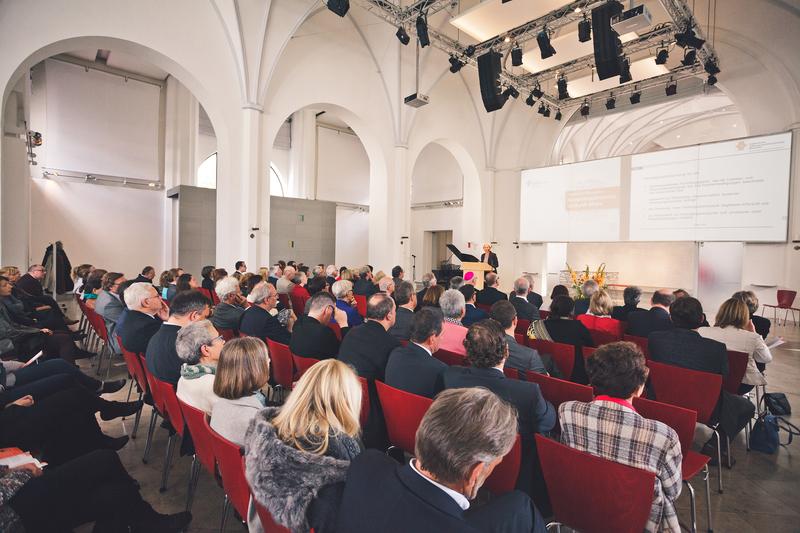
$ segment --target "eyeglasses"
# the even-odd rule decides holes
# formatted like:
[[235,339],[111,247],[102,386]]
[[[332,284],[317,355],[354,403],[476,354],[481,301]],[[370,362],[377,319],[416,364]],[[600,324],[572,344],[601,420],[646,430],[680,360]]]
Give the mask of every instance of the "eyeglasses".
[[222,335],[218,335],[210,340],[207,344],[207,346],[213,345],[214,342],[218,340],[221,340],[224,345],[225,341],[225,340]]

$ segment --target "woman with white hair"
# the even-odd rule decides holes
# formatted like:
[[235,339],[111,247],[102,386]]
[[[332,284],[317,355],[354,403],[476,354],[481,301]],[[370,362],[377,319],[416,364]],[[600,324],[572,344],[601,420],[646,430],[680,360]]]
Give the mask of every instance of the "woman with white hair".
[[214,405],[219,398],[213,390],[217,364],[220,354],[225,342],[209,320],[202,320],[187,325],[180,329],[176,341],[176,349],[178,357],[183,361],[181,372],[177,387],[177,394],[178,398],[191,406],[210,414]]
[[222,279],[217,282],[214,290],[219,298],[219,303],[215,306],[214,313],[211,320],[215,327],[223,329],[227,329],[238,330],[241,317],[245,310],[244,305],[245,299],[242,293],[239,281],[235,278],[230,276]]
[[334,283],[332,287],[332,293],[337,300],[336,307],[342,310],[346,313],[349,327],[354,327],[363,323],[363,317],[358,313],[357,306],[353,291],[353,282],[346,280],[339,280]]

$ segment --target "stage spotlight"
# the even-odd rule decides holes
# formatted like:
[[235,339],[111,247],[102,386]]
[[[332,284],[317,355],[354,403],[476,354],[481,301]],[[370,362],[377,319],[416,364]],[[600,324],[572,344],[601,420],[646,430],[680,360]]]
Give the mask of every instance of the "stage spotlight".
[[705,40],[698,38],[691,26],[687,26],[686,31],[675,34],[676,44],[682,48],[689,47],[697,49],[701,48],[705,42]]
[[535,101],[533,93],[532,93],[526,98],[525,102],[527,106],[533,107],[535,103]]
[[591,23],[585,15],[583,19],[578,24],[578,36],[579,42],[588,42],[591,38]]
[[692,49],[687,49],[684,54],[684,57],[681,63],[685,66],[691,66],[696,62],[697,54],[696,50]]
[[464,63],[455,56],[451,55],[449,59],[450,65],[451,65],[449,69],[451,73],[455,73],[459,72],[464,65]]
[[561,109],[557,109],[555,116],[554,114],[554,119],[558,121],[561,121],[562,119],[562,114],[560,110]]
[[465,55],[469,57],[472,57],[475,53],[477,48],[473,45],[468,45],[465,49]]
[[532,91],[532,95],[537,99],[539,99],[544,95],[543,91],[542,91],[539,83],[537,82],[535,86]]
[[561,100],[565,99],[570,98],[568,91],[568,85],[566,77],[562,75],[560,75],[557,81],[558,95],[558,99]]
[[350,7],[349,0],[328,0],[327,5],[328,9],[339,16],[344,17],[348,12]]
[[630,94],[630,102],[632,105],[639,104],[641,100],[641,95],[642,95],[641,91],[636,90]]
[[502,94],[503,97],[507,99],[509,97],[513,98],[515,99],[519,97],[519,93],[517,89],[512,86],[508,86]]
[[676,95],[677,91],[677,83],[671,80],[670,80],[666,86],[665,91],[666,96],[672,96]]
[[546,59],[557,53],[556,52],[551,43],[547,28],[544,28],[537,36],[537,42],[540,49],[542,59]]
[[544,111],[543,116],[546,118],[550,117],[551,113],[549,106],[547,106]]
[[714,86],[717,82],[718,81],[715,75],[712,74],[708,76],[707,80],[707,84],[710,86]]
[[416,29],[419,42],[420,46],[423,48],[430,45],[430,40],[428,32],[428,27],[426,19],[424,15],[420,15],[416,21]]
[[542,115],[546,114],[545,113],[545,110],[546,108],[544,103],[542,102],[539,107],[537,112]]
[[611,93],[606,101],[605,106],[607,110],[611,110],[615,109],[616,103],[616,99],[614,98],[613,93],[612,94]]
[[705,62],[704,66],[704,70],[710,75],[715,75],[721,72],[718,66],[713,60],[710,59]]
[[395,34],[398,40],[404,45],[408,45],[410,41],[410,37],[404,28],[404,27],[400,26],[397,30],[396,34]]
[[632,76],[630,70],[630,61],[627,57],[623,57],[620,62],[620,78],[619,80],[620,84],[626,83],[632,81]]
[[511,58],[513,66],[521,66],[523,63],[523,53],[521,48],[516,42],[511,51]]
[[581,106],[580,110],[580,114],[585,117],[587,117],[590,113],[590,105],[588,101],[589,100],[584,100],[584,101]]
[[668,50],[665,48],[661,48],[658,52],[655,59],[655,63],[658,65],[662,65],[666,64],[667,60],[668,60],[669,54]]

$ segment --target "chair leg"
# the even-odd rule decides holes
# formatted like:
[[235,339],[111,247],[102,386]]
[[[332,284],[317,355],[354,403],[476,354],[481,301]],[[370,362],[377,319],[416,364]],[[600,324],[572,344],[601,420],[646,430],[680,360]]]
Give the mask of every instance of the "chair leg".
[[731,443],[730,438],[726,433],[726,448],[728,452],[727,457],[727,468],[730,469],[732,468],[731,457]]
[[709,472],[708,465],[705,465],[703,470],[706,496],[707,514],[707,519],[708,531],[709,533],[713,532],[712,518],[711,507],[710,486],[709,479]]
[[173,454],[174,448],[179,436],[177,433],[172,433],[169,437],[166,449],[164,460],[162,475],[161,485],[158,492],[164,493],[167,489],[168,477],[169,475],[171,458]]
[[746,446],[746,451],[750,452],[749,439],[751,421],[749,419],[744,429],[745,430]]
[[715,437],[716,435],[717,454],[718,476],[718,491],[721,495],[723,493],[722,474],[722,468],[721,445],[721,440],[719,434],[716,430],[713,430]]
[[144,453],[142,460],[143,464],[147,464],[152,444],[153,436],[157,422],[158,414],[154,407],[151,414],[151,419],[146,443]]
[[193,457],[192,465],[190,471],[189,484],[187,494],[186,512],[190,512],[192,507],[193,501],[198,483],[201,466],[196,454]]
[[134,383],[133,382],[134,380],[129,375],[130,381],[129,388],[126,400],[126,402],[130,402],[133,386]]
[[230,511],[231,502],[227,494],[225,494],[223,509],[221,522],[220,527],[220,533],[224,533],[226,527],[227,519],[228,515]]
[[[135,418],[134,426],[131,435],[131,439],[135,439],[136,435],[139,425],[141,417],[142,412],[144,407],[142,406],[137,412]],[[143,392],[140,392],[139,395],[138,400],[141,401],[143,397]]]
[[696,533],[697,529],[696,506],[695,498],[695,494],[692,484],[687,480],[682,481],[689,490],[690,503],[691,523],[691,532]]

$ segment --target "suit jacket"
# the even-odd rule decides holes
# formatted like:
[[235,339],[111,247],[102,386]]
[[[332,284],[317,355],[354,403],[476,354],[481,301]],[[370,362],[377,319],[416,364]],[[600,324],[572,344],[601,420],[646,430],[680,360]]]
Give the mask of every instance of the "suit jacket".
[[[289,345],[292,353],[300,356],[318,359],[336,358],[340,347],[340,342],[332,330],[325,325],[320,324],[316,319],[308,315],[301,315],[294,324]],[[349,328],[342,328],[342,334],[344,336]]]
[[497,289],[493,287],[485,287],[484,289],[478,292],[477,299],[477,303],[483,305],[487,305],[491,306],[498,301],[502,300],[507,299],[506,295]]
[[[139,282],[147,283],[152,284],[153,280],[150,279],[141,274],[140,273],[133,281],[134,283]],[[206,280],[204,278],[203,285],[205,289],[205,282]]]
[[355,368],[359,376],[372,380],[377,379],[383,381],[386,367],[390,353],[396,348],[401,346],[399,341],[385,330],[381,324],[373,320],[367,320],[364,324],[350,329],[347,336],[343,338],[339,350],[339,359]]
[[410,337],[410,331],[414,316],[414,312],[404,307],[397,307],[395,324],[388,330],[389,334],[399,340],[408,340]]
[[[362,316],[359,314],[357,309],[351,306],[343,300],[339,299],[336,303],[337,308],[343,310],[347,315],[348,327],[354,327],[363,324],[364,320]],[[334,320],[332,316],[332,321]]]
[[509,355],[505,366],[516,369],[523,372],[530,370],[542,374],[546,373],[546,369],[542,360],[537,351],[529,347],[518,344],[514,336],[506,334],[506,338],[509,346]]
[[580,298],[575,300],[574,307],[573,315],[576,316],[587,313],[589,309],[590,299],[586,298]]
[[627,334],[646,338],[653,332],[673,329],[673,325],[669,317],[669,313],[665,309],[658,307],[653,307],[647,311],[641,310],[628,314]]
[[417,298],[417,305],[415,309],[415,311],[419,310],[422,306],[422,302],[424,298],[427,288],[423,288],[422,290],[417,292],[416,294]]
[[32,277],[30,274],[26,273],[19,278],[15,285],[17,288],[34,297],[40,297],[44,296],[44,293],[42,285],[40,281]]
[[146,361],[147,367],[153,376],[160,380],[170,383],[176,388],[180,375],[180,371],[183,361],[178,357],[176,349],[176,341],[178,333],[181,327],[173,324],[164,323],[148,343],[146,351]]
[[640,311],[646,311],[642,309],[635,306],[624,305],[622,306],[615,306],[612,311],[611,317],[617,320],[623,321],[627,321],[629,315],[635,312]]
[[289,345],[292,335],[278,320],[278,319],[262,308],[254,305],[247,309],[242,313],[238,327],[239,331],[247,335],[263,339],[269,339],[282,344]]
[[202,288],[210,291],[214,291],[215,289],[215,284],[213,280],[209,278],[203,278],[201,286]]
[[221,302],[215,306],[211,320],[212,324],[217,328],[238,330],[242,316],[245,312],[245,308],[238,306],[229,304],[224,302]]
[[129,310],[125,321],[120,325],[118,333],[121,337],[123,346],[128,350],[134,353],[145,353],[150,340],[160,328],[162,324],[161,318],[153,317],[139,311],[133,310]]
[[[527,294],[526,298],[528,302],[532,305],[538,310],[543,303],[543,299],[541,295],[532,291]],[[510,301],[514,298],[516,292],[512,291],[507,295]]]
[[528,320],[529,321],[538,320],[540,317],[538,308],[533,305],[525,298],[515,296],[509,299],[516,311],[518,319]]
[[477,308],[474,304],[467,303],[465,307],[465,315],[462,319],[462,323],[466,327],[468,327],[474,323],[484,319],[489,318],[489,314],[482,309]]
[[655,331],[648,336],[648,347],[649,357],[655,361],[693,370],[708,372],[727,376],[729,370],[726,345],[714,340],[702,337],[697,331],[677,328],[671,330]]
[[544,321],[547,330],[554,342],[556,342],[578,346],[584,346],[593,347],[594,343],[588,329],[578,320],[555,318],[550,318]]
[[103,317],[111,344],[111,347],[114,353],[121,353],[116,337],[117,322],[122,312],[125,307],[118,296],[102,289],[98,295],[94,310]]
[[448,366],[431,355],[424,348],[410,341],[407,346],[397,348],[391,353],[385,372],[385,383],[392,387],[425,397],[432,398],[444,388],[443,375]]
[[368,297],[378,292],[379,288],[370,280],[358,278],[354,283],[353,290],[354,294],[363,295]]
[[499,266],[497,255],[493,252],[489,252],[488,259],[485,260],[486,253],[482,253],[480,258],[481,262],[485,262],[492,266],[495,272]]

